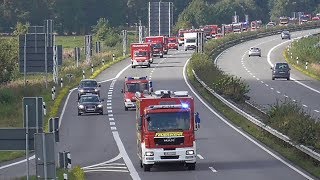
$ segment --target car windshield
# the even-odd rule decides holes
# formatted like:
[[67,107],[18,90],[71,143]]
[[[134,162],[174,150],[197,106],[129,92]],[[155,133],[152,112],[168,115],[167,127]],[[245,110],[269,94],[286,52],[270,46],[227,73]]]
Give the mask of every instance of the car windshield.
[[289,34],[289,31],[283,31],[283,34]]
[[251,51],[259,51],[259,48],[251,48]]
[[99,97],[97,96],[81,96],[80,101],[80,103],[95,102],[99,102]]
[[196,39],[186,39],[186,42],[189,43],[195,43],[196,41]]
[[126,86],[128,92],[133,92],[131,93],[139,92],[143,92],[144,90],[148,90],[148,83],[127,83]]
[[146,57],[147,56],[147,52],[143,51],[136,51],[134,55],[136,56],[134,57]]
[[162,48],[162,45],[160,44],[154,44],[154,46],[153,47],[157,49],[160,48]]
[[275,69],[288,69],[289,67],[287,63],[277,63],[275,67]]
[[83,81],[80,83],[80,87],[97,87],[97,82],[95,81]]
[[167,130],[165,131],[176,130],[189,130],[190,128],[190,112],[172,112],[168,113],[156,113],[148,114],[149,119],[148,120],[148,130],[151,131],[162,131]]

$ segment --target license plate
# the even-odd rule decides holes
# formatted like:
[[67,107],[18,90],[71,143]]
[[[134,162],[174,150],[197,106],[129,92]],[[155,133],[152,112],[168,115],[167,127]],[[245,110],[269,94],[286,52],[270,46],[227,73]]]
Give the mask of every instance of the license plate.
[[286,72],[279,72],[280,74],[284,74]]
[[167,156],[175,156],[176,154],[176,152],[164,152],[164,155]]
[[87,91],[86,95],[92,95],[92,93],[88,93]]
[[87,111],[94,111],[94,109],[92,108],[88,108]]

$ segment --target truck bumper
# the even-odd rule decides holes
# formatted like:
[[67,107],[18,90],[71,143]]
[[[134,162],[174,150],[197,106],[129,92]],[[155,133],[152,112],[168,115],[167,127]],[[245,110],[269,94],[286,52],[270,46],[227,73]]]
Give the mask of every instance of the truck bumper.
[[149,66],[149,64],[150,64],[148,60],[144,61],[138,61],[140,62],[136,61],[132,61],[132,66]]
[[[176,163],[195,163],[196,161],[196,151],[195,147],[187,147],[185,148],[177,148],[174,150],[164,150],[163,148],[149,149],[145,149],[145,151],[141,153],[143,153],[142,160],[143,164],[154,165],[152,164],[171,163],[169,162]],[[146,152],[153,152],[153,156],[146,156]],[[187,151],[193,151],[193,154],[187,154]]]
[[136,106],[136,102],[125,102],[124,105],[125,103],[125,107],[130,108],[135,108]]

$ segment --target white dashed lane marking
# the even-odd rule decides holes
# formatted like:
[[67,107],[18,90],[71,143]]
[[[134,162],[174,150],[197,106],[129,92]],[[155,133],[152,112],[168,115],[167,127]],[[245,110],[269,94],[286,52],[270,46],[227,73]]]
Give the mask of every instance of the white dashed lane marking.
[[115,122],[110,122],[110,125],[115,125]]
[[108,110],[108,113],[112,113],[112,110]]
[[213,167],[209,167],[210,170],[215,173],[218,171],[213,168]]
[[108,106],[107,109],[112,109],[112,107],[110,106]]
[[274,90],[274,88],[269,88],[272,90]]
[[109,127],[112,129],[110,130],[116,130],[118,129],[114,126]]
[[111,106],[112,104],[111,103],[107,103],[107,106]]
[[317,110],[313,110],[318,113],[320,112],[320,111]]
[[268,87],[270,85],[266,84],[264,85]]
[[113,101],[111,100],[107,100],[107,103],[111,103]]
[[109,121],[114,121],[114,118],[109,118]]
[[200,158],[198,159],[204,159],[204,157],[202,155],[198,154],[196,155]]
[[264,81],[261,81],[261,83],[264,83]]
[[279,91],[275,91],[279,94],[282,92]]
[[113,114],[108,114],[109,117],[113,117]]
[[308,106],[304,104],[302,104],[302,106],[307,108]]
[[108,94],[112,94],[112,90],[111,93],[109,90]]

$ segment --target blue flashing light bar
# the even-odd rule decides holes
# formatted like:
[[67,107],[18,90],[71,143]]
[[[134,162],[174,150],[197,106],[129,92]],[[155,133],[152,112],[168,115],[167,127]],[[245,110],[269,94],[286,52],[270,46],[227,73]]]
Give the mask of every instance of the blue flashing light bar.
[[180,104],[182,105],[182,108],[189,108],[189,105],[185,103]]

